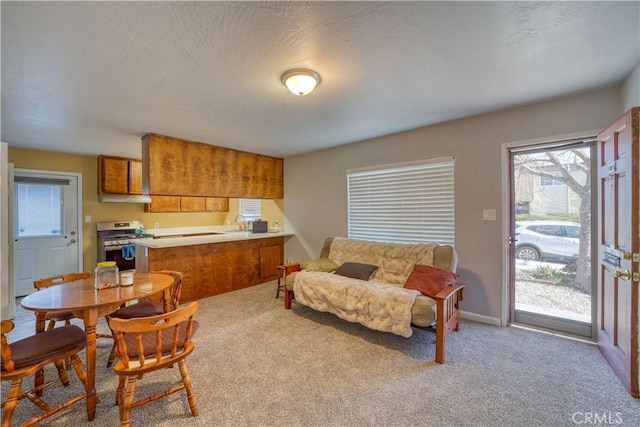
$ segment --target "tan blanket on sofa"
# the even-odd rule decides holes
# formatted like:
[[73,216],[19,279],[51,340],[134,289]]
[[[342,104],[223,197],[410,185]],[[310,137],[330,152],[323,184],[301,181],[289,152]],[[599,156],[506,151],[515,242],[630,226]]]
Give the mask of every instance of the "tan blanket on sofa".
[[336,237],[331,244],[329,258],[338,265],[348,262],[356,262],[374,265],[378,266],[374,278],[386,283],[403,285],[412,271],[415,264],[433,265],[434,255],[434,250],[438,245],[434,243],[419,243],[412,244],[404,243],[400,244],[396,243],[367,241],[340,237]]
[[345,320],[359,323],[372,329],[389,332],[409,338],[413,332],[411,326],[411,310],[416,298],[421,293],[376,281],[364,281],[345,277],[330,273],[321,272],[301,271],[296,274],[293,287],[295,297],[297,302],[319,311],[332,313]]

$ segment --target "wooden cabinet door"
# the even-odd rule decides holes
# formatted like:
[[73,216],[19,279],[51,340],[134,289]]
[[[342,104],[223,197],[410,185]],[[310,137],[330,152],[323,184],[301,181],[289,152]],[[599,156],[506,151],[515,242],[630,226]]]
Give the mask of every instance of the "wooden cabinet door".
[[98,156],[98,175],[99,188],[98,190],[100,194],[142,194],[142,162],[139,160],[125,158],[106,156]]
[[180,197],[174,196],[151,196],[151,203],[147,204],[145,208],[146,212],[161,213],[171,213],[180,212]]
[[180,202],[180,212],[205,212],[205,197],[192,197],[182,196]]
[[205,208],[206,212],[229,212],[229,198],[220,198],[206,197],[206,204]]
[[283,254],[283,247],[279,245],[274,246],[265,246],[259,248],[259,260],[260,278],[263,279],[276,278],[278,275],[278,271],[277,266],[282,264]]
[[128,194],[128,172],[129,164],[127,159],[100,156],[98,161],[99,179],[99,192],[109,194]]
[[182,196],[155,196],[151,196],[152,202],[146,206],[145,211],[155,213],[198,212],[229,212],[229,203],[227,198],[218,198]]
[[142,194],[142,162],[138,160],[128,160],[128,190],[129,194]]

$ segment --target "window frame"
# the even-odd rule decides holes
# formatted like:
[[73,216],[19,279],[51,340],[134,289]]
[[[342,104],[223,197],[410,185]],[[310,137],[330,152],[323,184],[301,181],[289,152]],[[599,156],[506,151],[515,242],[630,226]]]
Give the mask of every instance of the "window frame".
[[[64,205],[65,187],[69,185],[69,180],[46,179],[16,176],[14,179],[14,193],[15,207],[14,236],[21,239],[36,238],[57,238],[66,234],[66,214]],[[50,192],[57,188],[58,192],[55,198],[49,198],[51,203],[46,204],[42,207],[47,207],[50,215],[38,215],[41,219],[48,218],[56,221],[57,225],[57,229],[53,229],[47,233],[32,233],[23,231],[23,227],[31,225],[23,222],[21,212],[33,213],[35,209],[31,204],[31,200],[39,201],[30,197],[31,189],[46,189]],[[54,207],[55,201],[59,206]],[[55,212],[51,209],[55,208]]]

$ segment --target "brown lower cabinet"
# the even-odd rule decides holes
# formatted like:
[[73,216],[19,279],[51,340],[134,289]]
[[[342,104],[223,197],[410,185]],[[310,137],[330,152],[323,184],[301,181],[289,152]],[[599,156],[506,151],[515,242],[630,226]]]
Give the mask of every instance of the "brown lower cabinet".
[[136,253],[136,271],[143,272],[167,269],[180,271],[184,273],[181,302],[188,302],[260,284],[277,278],[277,266],[283,264],[284,250],[284,237],[271,237],[265,238],[164,248],[146,248],[138,246]]

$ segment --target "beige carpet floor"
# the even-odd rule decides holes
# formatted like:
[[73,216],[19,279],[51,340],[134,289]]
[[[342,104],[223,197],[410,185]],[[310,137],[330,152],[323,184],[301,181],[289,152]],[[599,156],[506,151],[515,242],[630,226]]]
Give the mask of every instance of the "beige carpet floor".
[[[274,299],[275,282],[202,300],[197,318],[201,325],[195,338],[196,350],[187,360],[199,404],[200,416],[191,417],[183,392],[132,410],[132,426],[511,426],[640,425],[640,402],[629,396],[594,345],[515,328],[499,328],[463,320],[461,331],[452,333],[447,342],[445,365],[434,364],[434,334],[418,330],[408,339],[345,322],[330,314],[316,312],[295,303],[292,310],[284,310],[282,298]],[[103,339],[98,341],[97,386],[100,400],[95,421],[87,423],[84,410],[84,402],[58,414],[40,425],[54,426],[89,425],[98,427],[119,425],[118,411],[112,402],[118,378],[105,365],[111,342]],[[138,385],[138,397],[179,380],[177,369],[147,375]],[[73,377],[73,386],[46,390],[47,395],[77,392],[80,383]],[[16,423],[34,410],[28,402],[21,402],[15,417]],[[3,382],[3,401],[7,385]]]

